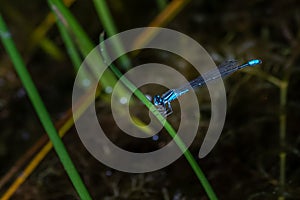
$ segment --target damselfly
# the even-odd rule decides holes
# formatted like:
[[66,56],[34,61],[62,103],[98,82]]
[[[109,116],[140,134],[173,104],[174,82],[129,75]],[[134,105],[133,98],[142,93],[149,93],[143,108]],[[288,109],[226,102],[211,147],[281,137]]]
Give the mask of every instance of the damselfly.
[[192,88],[203,86],[204,84],[219,78],[227,76],[231,74],[240,69],[242,69],[249,66],[254,66],[262,63],[262,61],[258,59],[254,59],[249,61],[248,62],[241,65],[240,66],[236,60],[233,60],[227,61],[217,67],[219,68],[218,69],[212,70],[207,72],[195,79],[191,81],[187,84],[180,87],[176,89],[171,89],[169,90],[161,96],[157,95],[155,95],[153,100],[154,102],[155,107],[156,106],[160,113],[166,117],[172,113],[173,111],[171,106],[171,102],[187,92]]

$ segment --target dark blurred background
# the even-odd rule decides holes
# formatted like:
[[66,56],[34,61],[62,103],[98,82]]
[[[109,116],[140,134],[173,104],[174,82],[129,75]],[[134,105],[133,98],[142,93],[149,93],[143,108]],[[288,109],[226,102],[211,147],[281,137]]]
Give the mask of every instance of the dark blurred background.
[[[202,160],[197,156],[201,143],[201,133],[207,129],[210,115],[210,102],[208,93],[205,88],[197,90],[202,115],[198,136],[190,149],[220,199],[300,199],[300,162],[299,157],[300,137],[298,124],[300,109],[300,56],[300,3],[296,0],[275,0],[271,1],[261,0],[246,1],[228,0],[223,1],[209,0],[193,0],[188,3],[177,16],[165,26],[186,34],[198,41],[209,53],[217,64],[229,59],[244,61],[254,58],[259,58],[264,62],[252,72],[239,72],[225,79],[228,105],[226,123],[220,139],[210,154]],[[25,61],[35,83],[53,120],[57,122],[71,106],[71,96],[75,73],[56,26],[50,27],[44,39],[36,41],[33,33],[51,11],[45,1],[8,1],[0,0],[0,10]],[[168,167],[151,173],[141,174],[129,174],[113,170],[103,165],[93,158],[85,149],[73,128],[63,139],[69,152],[94,199],[207,199],[206,195],[190,166],[183,156]],[[45,133],[7,54],[0,44],[0,158],[1,162],[0,175],[4,176],[15,164],[18,159]],[[53,150],[19,189],[12,199],[79,199]],[[146,26],[159,14],[160,10],[157,1],[119,0],[107,0],[110,10],[119,31]],[[110,113],[110,103],[99,98],[96,103],[98,113],[107,113],[100,121],[109,132],[110,138],[120,146],[131,148],[137,151],[144,151],[148,149],[157,149],[166,144],[170,139],[167,132],[162,131],[159,142],[149,141],[149,146],[126,138],[116,126]],[[99,36],[103,29],[97,15],[92,1],[78,0],[69,8],[95,43],[99,44]],[[181,72],[189,79],[194,77],[188,65],[182,65],[183,61],[174,55],[152,51],[145,51],[131,59],[135,65],[155,60],[168,64]],[[141,104],[131,110],[139,116],[148,116]],[[179,115],[175,113],[169,120],[174,125],[179,124]],[[280,166],[280,155],[285,155],[284,167]],[[280,169],[285,174],[285,180],[280,179]],[[1,195],[7,189],[7,185],[1,188]],[[144,90],[150,93],[151,87]]]

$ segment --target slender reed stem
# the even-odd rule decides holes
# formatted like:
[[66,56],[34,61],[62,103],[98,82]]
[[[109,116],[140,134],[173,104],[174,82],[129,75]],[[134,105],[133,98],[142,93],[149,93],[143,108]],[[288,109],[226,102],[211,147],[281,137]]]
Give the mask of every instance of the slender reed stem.
[[33,105],[40,120],[49,137],[53,144],[54,148],[60,159],[66,171],[81,199],[91,199],[90,195],[87,190],[76,169],[69,155],[52,122],[49,114],[46,109],[40,96],[29,74],[19,53],[16,48],[8,30],[4,21],[0,13],[0,36],[3,44],[12,61],[19,76]]
[[[108,36],[112,36],[118,33],[118,32],[108,7],[105,0],[94,0],[95,7],[104,28],[108,35]],[[130,65],[130,59],[125,55],[119,57],[119,61],[123,69],[129,69]],[[115,51],[120,55],[124,52],[122,43],[120,41],[116,40],[114,40],[113,43]]]
[[287,120],[287,111],[286,106],[287,108],[288,90],[289,82],[292,72],[293,64],[298,57],[300,52],[296,50],[287,61],[285,67],[284,75],[279,88],[280,90],[280,103],[279,124],[279,142],[280,146],[279,161],[279,168],[280,166],[279,175],[279,184],[280,194],[278,198],[278,200],[283,200],[285,199],[284,192],[285,194],[286,180],[286,154],[287,156],[286,147],[286,142]]
[[[124,77],[120,79],[127,88],[132,91],[137,98],[155,115],[160,122],[165,128],[169,134],[174,140],[183,153],[186,158],[191,166],[197,177],[207,194],[209,198],[213,200],[217,200],[218,199],[211,186],[209,182],[206,178],[204,174],[196,161],[186,146],[180,138],[181,137],[176,137],[176,132],[171,125],[159,112],[156,108],[145,96],[138,88],[136,88],[134,84]],[[119,78],[123,77],[122,76],[122,73],[112,64],[111,63],[110,68],[115,75]],[[102,50],[106,48],[102,45]],[[104,54],[103,56],[105,57],[108,55]]]
[[286,152],[286,117],[287,119],[286,112],[286,106],[287,94],[288,82],[283,80],[280,89],[280,105],[279,124],[279,138],[280,144],[279,163],[280,170],[279,173],[279,183],[281,196],[279,196],[278,200],[282,200],[286,199],[282,195],[283,191],[284,193],[286,178]]

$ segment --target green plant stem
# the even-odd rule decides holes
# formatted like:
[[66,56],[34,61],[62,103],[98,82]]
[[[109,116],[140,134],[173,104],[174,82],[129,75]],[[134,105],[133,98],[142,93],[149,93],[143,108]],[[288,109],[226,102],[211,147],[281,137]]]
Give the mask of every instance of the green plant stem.
[[[67,51],[72,63],[75,70],[76,73],[79,69],[81,65],[82,61],[80,56],[72,39],[69,34],[67,29],[59,19],[57,19],[57,25],[60,32],[60,34],[63,40],[66,47]],[[80,82],[82,86],[82,87],[86,87],[91,77],[89,75],[86,71],[82,71],[82,72],[78,74]]]
[[[105,0],[94,0],[95,7],[104,28],[108,35],[108,36],[112,36],[118,33],[118,32],[108,7]],[[125,55],[122,55],[123,54],[124,50],[124,49],[121,42],[117,39],[115,40],[113,40],[113,45],[114,49],[118,55],[121,55],[118,60],[122,67],[122,68],[127,69],[129,69],[130,65],[130,59]]]
[[[207,179],[192,155],[180,138],[181,137],[176,137],[176,132],[168,121],[159,113],[154,105],[145,97],[143,93],[139,90],[128,80],[123,77],[124,81],[124,83],[135,95],[135,96],[139,98],[141,102],[143,102],[147,107],[157,118],[164,126],[167,131],[174,140],[185,156],[203,187],[207,194],[210,199],[215,200],[217,199],[216,195],[213,190]],[[113,72],[117,74],[118,77],[122,74],[113,66],[111,66]]]
[[278,198],[278,200],[284,200],[285,198],[286,182],[286,158],[287,154],[286,149],[287,149],[286,142],[287,120],[287,106],[288,90],[289,82],[292,72],[293,67],[292,69],[293,64],[295,61],[299,56],[299,51],[294,51],[289,60],[288,59],[285,65],[285,69],[281,83],[279,88],[280,90],[280,102],[279,123],[279,140],[280,144],[279,163],[280,170],[279,173],[279,182],[280,194]]
[[69,56],[74,67],[75,71],[78,71],[82,62],[82,61],[79,54],[76,49],[76,47],[71,38],[67,30],[63,24],[62,24],[60,20],[57,20],[57,25],[59,29],[61,35],[64,42]]
[[[280,105],[279,124],[279,138],[280,144],[279,163],[280,170],[279,173],[279,181],[280,191],[281,195],[284,192],[286,179],[285,173],[286,169],[286,143],[285,145],[286,139],[286,104],[287,94],[288,82],[284,80],[283,80],[281,85],[279,89],[280,89]],[[284,200],[285,198],[282,195],[278,199],[280,200]]]
[[71,13],[66,7],[61,0],[49,0],[48,2],[51,8],[55,14],[56,16],[66,28],[68,28],[71,33],[74,34],[75,40],[79,47],[79,48],[84,56],[87,56],[89,52],[93,49],[94,46],[88,36],[82,28],[78,23]]
[[44,105],[32,80],[27,70],[19,53],[16,48],[8,30],[4,21],[0,13],[0,34],[2,42],[7,52],[11,58],[15,68],[22,82],[33,105],[40,120],[50,139],[53,144],[55,150],[66,171],[81,199],[85,199],[89,200],[91,198],[74,165],[66,150],[64,145],[58,134]]
[[[146,105],[146,106],[157,118],[160,122],[162,124],[181,150],[191,166],[201,184],[206,192],[208,196],[211,200],[217,200],[217,197],[212,188],[198,164],[186,146],[180,138],[181,137],[176,136],[176,132],[171,125],[159,112],[156,108],[145,96],[138,88],[127,79],[124,76],[122,77],[122,73],[112,64],[111,63],[110,67],[112,71],[118,78],[122,78],[123,79],[120,79],[127,88],[132,91],[137,98]],[[104,47],[101,42],[100,46],[104,51],[103,52],[104,60],[107,56],[105,53],[105,47]]]
[[[83,57],[86,57],[92,50],[94,46],[94,45],[85,32],[71,13],[62,2],[61,0],[48,0],[49,5],[55,14],[57,18],[63,25],[70,35],[74,37],[75,43],[77,44],[80,51]],[[112,88],[116,84],[117,80],[115,76],[110,70],[106,70],[104,75],[101,77],[100,82],[102,87],[105,88],[109,87]],[[98,77],[94,77],[94,75],[92,74],[97,74],[98,69],[99,65],[98,63],[85,63],[89,65],[90,71],[95,72],[88,75],[91,75],[87,78],[96,78],[98,81]],[[126,93],[125,89],[121,87],[116,93],[119,97],[121,97]],[[101,56],[99,55],[98,57],[93,60],[101,59]],[[92,59],[88,59],[89,62]]]

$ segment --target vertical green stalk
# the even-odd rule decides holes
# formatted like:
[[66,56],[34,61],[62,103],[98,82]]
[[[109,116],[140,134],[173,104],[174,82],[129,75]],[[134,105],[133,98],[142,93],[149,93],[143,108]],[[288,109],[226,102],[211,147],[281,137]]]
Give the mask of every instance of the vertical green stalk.
[[82,61],[79,54],[76,49],[76,47],[71,38],[67,30],[60,20],[57,20],[57,25],[59,29],[61,35],[67,50],[68,54],[75,69],[75,71],[78,71],[82,62]]
[[[114,23],[108,7],[105,0],[94,0],[95,7],[104,28],[108,35],[108,36],[112,36],[118,33],[117,29]],[[121,42],[119,40],[115,40],[113,41],[114,49],[118,55],[122,55],[124,51],[124,49]],[[121,65],[124,69],[129,69],[130,65],[130,59],[125,55],[119,57],[119,61]]]
[[287,119],[286,112],[286,104],[287,94],[288,82],[284,80],[281,84],[280,87],[280,105],[279,124],[279,140],[280,144],[279,163],[280,170],[279,173],[279,183],[281,196],[279,196],[278,200],[283,200],[286,198],[285,197],[281,195],[283,194],[285,187],[286,178],[285,174],[286,168],[286,150],[285,152],[286,146],[286,117]]
[[287,111],[286,106],[287,108],[288,88],[289,82],[292,71],[292,67],[293,63],[298,57],[299,52],[295,51],[298,53],[293,54],[290,59],[286,62],[285,70],[284,73],[283,78],[279,87],[280,91],[280,103],[279,124],[279,137],[280,143],[279,164],[280,168],[279,175],[279,182],[280,194],[278,198],[279,200],[283,200],[285,199],[285,195],[284,195],[286,188],[286,157],[287,153],[286,150],[287,148],[286,143],[287,115]]
[[[58,20],[64,27],[69,34],[74,37],[75,42],[83,57],[87,56],[93,49],[94,45],[86,33],[69,10],[66,7],[61,0],[48,0],[49,5],[55,14]],[[100,82],[102,87],[104,88],[109,87],[113,88],[117,81],[116,77],[112,73],[110,70],[106,70],[105,74],[101,77]],[[87,63],[91,72],[90,74],[89,74],[91,78],[96,78],[98,79],[100,77],[94,77],[93,72],[97,73],[98,70],[96,68],[100,66],[96,63]],[[122,88],[119,89],[121,90],[116,91],[118,96],[122,97],[123,95],[126,91]],[[101,60],[101,56],[99,55],[98,57],[93,60],[96,60],[98,59]],[[88,61],[92,61],[90,58]]]
[[57,154],[74,186],[77,192],[81,199],[89,200],[91,197],[87,190],[78,173],[74,165],[67,152],[65,147],[56,130],[52,122],[49,114],[46,109],[30,76],[27,70],[19,53],[16,48],[8,30],[4,21],[0,13],[0,36],[3,44],[12,61],[17,72],[22,82],[33,105],[39,118],[51,141]]
[[88,55],[88,54],[94,47],[93,43],[91,41],[86,33],[78,23],[71,13],[65,6],[61,0],[48,0],[48,2],[51,8],[57,17],[64,25],[66,27],[74,34],[75,38],[76,41],[79,47],[79,48],[84,56]]
[[[76,46],[73,41],[67,29],[62,22],[58,19],[57,20],[57,25],[60,32],[60,34],[63,40],[69,56],[76,72],[78,71],[81,65],[82,61],[78,51],[77,52]],[[79,74],[78,74],[80,82],[82,86],[82,87],[86,87],[88,85],[90,78],[90,77],[88,73],[89,72],[83,71]]]

